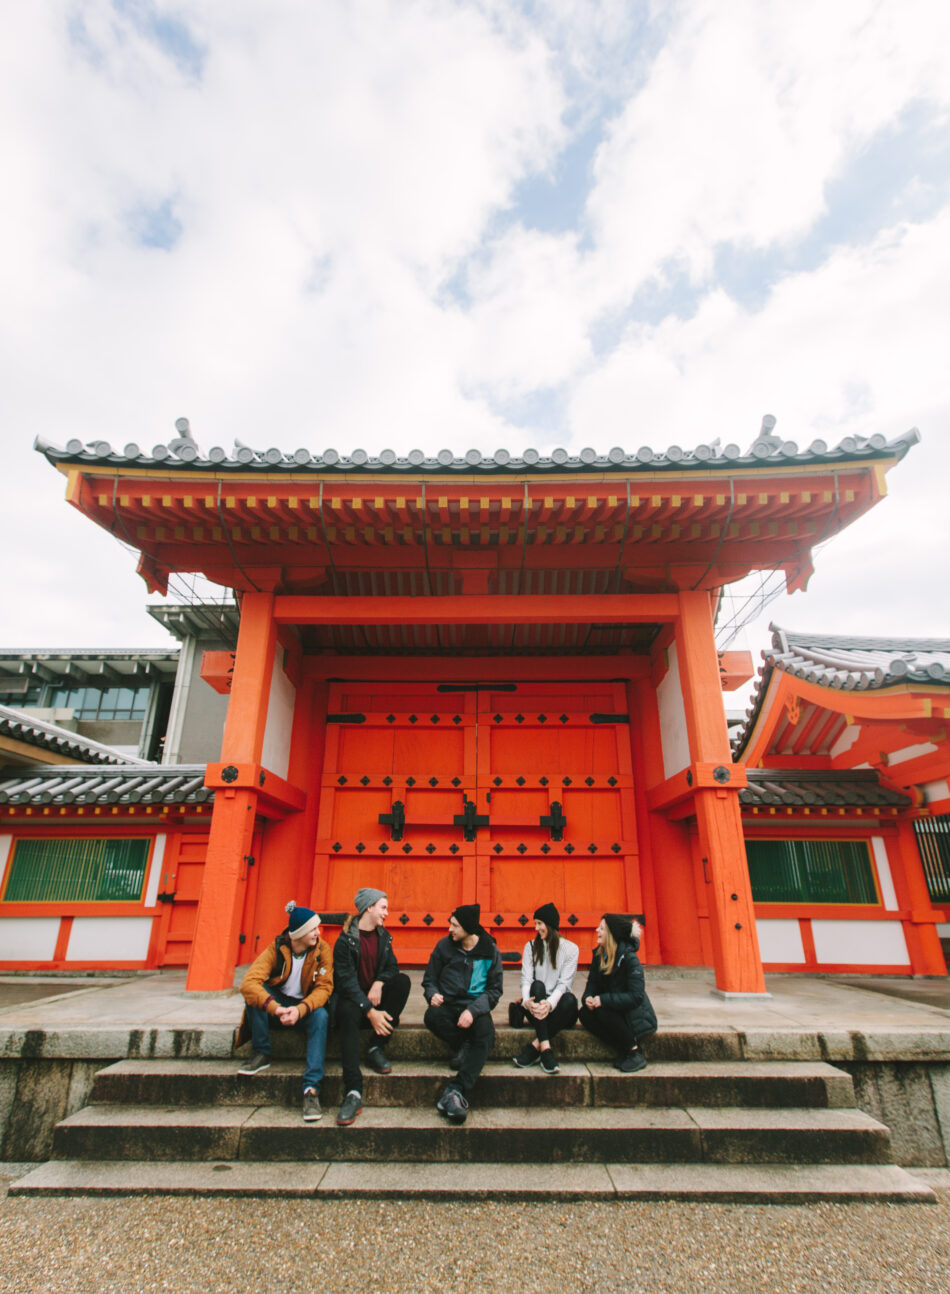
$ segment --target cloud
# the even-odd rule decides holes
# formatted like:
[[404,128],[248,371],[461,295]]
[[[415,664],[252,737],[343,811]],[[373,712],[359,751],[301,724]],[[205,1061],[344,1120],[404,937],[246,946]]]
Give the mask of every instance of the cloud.
[[[352,449],[584,445],[690,445],[719,436],[747,444],[767,409],[790,440],[922,425],[922,477],[904,463],[879,514],[896,562],[915,523],[926,544],[946,543],[931,481],[944,462],[949,406],[941,381],[948,256],[948,85],[943,69],[950,10],[927,3],[633,3],[623,0],[337,0],[208,6],[195,0],[66,1],[8,7],[0,19],[0,148],[5,159],[0,334],[9,497],[0,519],[7,551],[31,550],[8,576],[4,637],[142,638],[141,594],[126,554],[61,504],[56,477],[28,448],[34,434],[152,445],[169,437],[175,416],[188,414],[200,444]],[[845,553],[859,570],[862,550],[843,535],[823,556],[819,576]]]

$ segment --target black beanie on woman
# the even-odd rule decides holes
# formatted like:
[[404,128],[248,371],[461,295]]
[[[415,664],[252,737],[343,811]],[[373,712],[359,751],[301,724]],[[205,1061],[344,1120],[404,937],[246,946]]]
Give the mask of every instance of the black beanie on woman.
[[632,924],[630,918],[617,914],[610,914],[604,913],[603,918],[613,938],[618,944],[630,940],[632,933]]
[[549,902],[539,907],[533,914],[533,918],[542,922],[547,926],[549,930],[554,929],[555,930],[559,929],[560,918],[558,910],[554,904]]

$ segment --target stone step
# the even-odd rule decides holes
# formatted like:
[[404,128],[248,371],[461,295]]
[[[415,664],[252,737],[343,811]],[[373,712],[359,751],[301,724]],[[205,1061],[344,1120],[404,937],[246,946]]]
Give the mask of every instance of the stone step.
[[891,1161],[889,1129],[855,1109],[752,1109],[707,1107],[661,1108],[642,1107],[562,1109],[475,1107],[464,1126],[448,1125],[433,1108],[367,1106],[352,1127],[338,1128],[331,1108],[319,1123],[304,1124],[298,1110],[281,1106],[204,1106],[90,1105],[56,1125],[52,1154],[55,1159],[136,1160],[360,1160],[428,1162],[591,1163],[626,1161],[633,1163],[883,1163]]
[[[732,1029],[712,1029],[695,1027],[661,1031],[643,1042],[643,1051],[651,1061],[721,1060],[740,1060],[743,1056],[743,1035]],[[401,1026],[387,1044],[387,1054],[394,1060],[440,1060],[450,1054],[448,1048],[424,1027],[418,1024]],[[554,1043],[559,1060],[579,1061],[612,1059],[612,1054],[606,1046],[579,1025],[558,1035]],[[501,1010],[496,1013],[494,1055],[513,1056],[523,1048],[533,1035],[528,1029],[515,1029],[501,1023]],[[304,1039],[298,1029],[271,1029],[272,1050],[276,1058],[303,1058]],[[787,1059],[819,1059],[813,1048],[805,1055],[799,1055],[800,1036],[796,1032],[787,1041],[791,1051]],[[328,1037],[327,1058],[339,1059],[338,1036],[332,1029]],[[369,1030],[365,1030],[365,1046],[369,1043]],[[247,1044],[240,1054],[248,1054],[251,1048]]]
[[[478,1106],[645,1106],[849,1107],[855,1105],[852,1076],[823,1062],[732,1062],[700,1061],[657,1063],[634,1075],[623,1075],[603,1061],[583,1063],[562,1062],[559,1075],[548,1076],[536,1066],[522,1071],[509,1061],[488,1061],[477,1086]],[[301,1062],[275,1059],[270,1068],[253,1077],[238,1075],[239,1061],[188,1060],[124,1061],[111,1065],[97,1073],[90,1098],[91,1103],[183,1105],[298,1105],[301,1097]],[[394,1071],[387,1077],[364,1071],[364,1097],[368,1105],[431,1106],[444,1088],[448,1071],[444,1063],[394,1060]],[[338,1105],[344,1096],[340,1072],[330,1072],[320,1087],[325,1106]]]
[[184,1161],[158,1163],[70,1160],[45,1163],[9,1186],[9,1195],[34,1196],[100,1195],[269,1196],[317,1196],[323,1198],[385,1198],[555,1200],[603,1199],[682,1200],[763,1203],[878,1201],[897,1203],[936,1203],[932,1189],[895,1165],[843,1165],[623,1164],[386,1163],[305,1161],[263,1162],[236,1161],[207,1163]]

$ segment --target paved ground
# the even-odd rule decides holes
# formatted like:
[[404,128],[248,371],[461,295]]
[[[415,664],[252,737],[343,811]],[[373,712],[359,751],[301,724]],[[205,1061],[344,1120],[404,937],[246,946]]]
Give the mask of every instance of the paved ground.
[[[0,1294],[171,1290],[183,1294],[275,1287],[283,1291],[416,1292],[451,1290],[555,1291],[570,1290],[783,1294],[906,1294],[950,1290],[950,1172],[921,1175],[939,1190],[938,1205],[832,1205],[778,1206],[605,1202],[566,1204],[197,1199],[0,1199]],[[950,1033],[950,1008],[941,981],[845,981],[805,976],[768,976],[769,999],[724,1001],[712,995],[711,973],[647,969],[649,988],[663,1028],[733,1028],[765,1034],[820,1031],[913,1034]],[[184,973],[164,972],[119,982],[77,978],[43,981],[49,996],[19,1001],[0,995],[0,1034],[45,1028],[80,1038],[93,1031],[149,1028],[215,1030],[226,1040],[243,1007],[237,994],[202,998],[184,993]],[[424,1001],[415,983],[406,1021],[420,1022]],[[507,972],[505,997],[516,996],[517,974]],[[25,982],[0,976],[0,989]]]
[[[816,1032],[912,1030],[947,1032],[950,1027],[950,980],[876,977],[866,980],[800,975],[770,975],[765,978],[771,996],[753,999],[723,999],[713,995],[714,975],[705,969],[647,968],[647,986],[662,1028],[736,1029],[745,1031]],[[77,977],[42,979],[0,975],[0,1030],[143,1028],[212,1030],[233,1028],[240,1018],[244,1003],[237,991],[206,997],[185,992],[185,971],[162,971],[121,980]],[[412,971],[413,987],[403,1022],[421,1023],[424,1009],[420,971]],[[43,990],[45,996],[32,1000],[6,1000],[4,992],[18,993],[27,983]],[[519,996],[519,972],[506,970],[504,1001]]]
[[269,1288],[292,1294],[314,1291],[387,1294],[495,1290],[548,1294],[561,1290],[662,1294],[700,1291],[704,1294],[945,1294],[950,1287],[950,1189],[944,1188],[936,1205],[842,1205],[768,1206],[655,1203],[524,1204],[277,1200],[45,1199],[0,1198],[0,1291],[4,1294],[99,1294],[159,1291],[208,1294]]

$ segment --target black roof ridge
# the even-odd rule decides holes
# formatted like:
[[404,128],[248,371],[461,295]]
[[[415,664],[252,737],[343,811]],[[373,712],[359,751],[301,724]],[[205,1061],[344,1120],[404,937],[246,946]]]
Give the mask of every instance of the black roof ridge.
[[203,457],[191,436],[155,445],[150,455],[132,441],[120,452],[104,439],[85,443],[73,437],[63,447],[55,446],[43,436],[36,436],[33,447],[53,463],[62,462],[110,465],[160,466],[163,471],[193,471],[197,468],[221,472],[273,471],[395,474],[422,473],[433,475],[540,473],[567,471],[585,473],[711,470],[726,472],[739,467],[756,468],[842,462],[903,455],[921,439],[918,429],[912,428],[889,442],[882,434],[846,436],[834,447],[818,437],[803,451],[796,442],[772,436],[757,438],[745,453],[734,441],[721,446],[718,439],[686,449],[673,445],[660,452],[645,444],[633,452],[616,446],[604,453],[586,447],[574,455],[559,446],[545,456],[529,446],[519,458],[503,447],[485,455],[474,447],[459,455],[447,447],[430,456],[416,448],[401,456],[386,448],[374,457],[357,448],[345,456],[330,447],[318,453],[302,447],[290,452],[273,447],[261,451],[239,444],[230,452],[216,445]]

